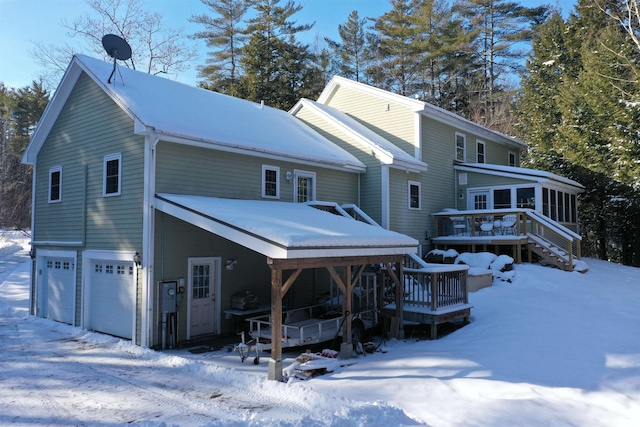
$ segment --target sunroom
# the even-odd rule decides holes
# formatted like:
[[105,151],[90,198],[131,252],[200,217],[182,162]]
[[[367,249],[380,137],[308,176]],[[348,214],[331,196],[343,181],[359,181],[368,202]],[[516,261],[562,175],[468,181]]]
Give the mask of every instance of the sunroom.
[[522,258],[522,249],[527,248],[529,260],[534,253],[563,269],[572,270],[576,260],[581,259],[578,195],[584,191],[584,186],[574,181],[549,172],[523,168],[479,163],[454,165],[456,201],[455,207],[435,214],[435,236],[431,239],[436,248],[467,246],[473,253],[478,249],[511,247],[514,259],[520,263]]

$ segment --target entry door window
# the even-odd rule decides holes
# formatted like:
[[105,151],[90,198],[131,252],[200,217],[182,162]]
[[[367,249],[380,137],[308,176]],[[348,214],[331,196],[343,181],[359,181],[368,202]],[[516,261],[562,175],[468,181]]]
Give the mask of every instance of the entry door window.
[[295,201],[301,203],[310,201],[315,200],[315,173],[311,172],[299,171],[295,172],[296,177],[294,193],[295,193]]
[[210,294],[210,265],[206,264],[202,265],[193,265],[193,293],[192,298],[197,299],[208,298]]
[[486,193],[478,193],[480,194],[475,194],[473,199],[474,205],[473,209],[478,210],[486,210],[488,207],[488,198]]

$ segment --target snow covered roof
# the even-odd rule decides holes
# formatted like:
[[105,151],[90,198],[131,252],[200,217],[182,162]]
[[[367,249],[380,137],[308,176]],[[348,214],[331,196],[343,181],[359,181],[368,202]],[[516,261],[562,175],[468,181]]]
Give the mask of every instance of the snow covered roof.
[[449,111],[429,103],[394,93],[358,82],[339,76],[334,76],[318,98],[318,103],[325,104],[339,86],[343,86],[403,105],[422,115],[473,133],[479,136],[483,136],[497,142],[520,149],[526,148],[526,143],[517,139],[499,132],[492,130]]
[[526,179],[538,182],[545,182],[552,181],[577,188],[582,190],[586,188],[581,184],[575,181],[550,172],[526,168],[500,165],[481,163],[466,163],[453,166],[456,170],[463,171],[481,173],[508,177]]
[[382,163],[413,172],[422,172],[427,171],[427,164],[415,158],[404,151],[397,146],[371,130],[356,120],[334,108],[323,104],[306,99],[302,99],[291,109],[290,113],[294,115],[302,108],[307,108],[313,113],[319,116],[328,123],[333,126],[348,134],[359,142],[372,150],[374,154]]
[[321,210],[305,204],[257,200],[240,200],[188,195],[166,194],[157,194],[156,199],[156,209],[174,216],[273,259],[288,259],[359,256],[394,255],[413,253],[417,251],[418,241],[408,236]]
[[75,55],[72,60],[61,82],[44,114],[24,157],[25,162],[34,164],[37,153],[80,75],[83,71],[134,120],[136,133],[156,132],[162,140],[172,140],[185,143],[197,143],[202,146],[260,156],[266,156],[361,172],[366,170],[365,165],[352,155],[317,133],[301,121],[284,111],[211,91],[186,85],[178,82],[119,66],[110,85],[107,81],[113,70],[113,64],[82,55]]

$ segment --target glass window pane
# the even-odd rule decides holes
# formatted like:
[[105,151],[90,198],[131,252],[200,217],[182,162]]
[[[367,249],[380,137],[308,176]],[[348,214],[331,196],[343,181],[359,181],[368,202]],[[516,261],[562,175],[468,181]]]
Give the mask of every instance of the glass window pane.
[[494,190],[494,209],[506,209],[511,208],[511,189],[501,189],[499,190]]
[[517,208],[524,208],[535,209],[535,195],[534,188],[518,188],[516,194]]

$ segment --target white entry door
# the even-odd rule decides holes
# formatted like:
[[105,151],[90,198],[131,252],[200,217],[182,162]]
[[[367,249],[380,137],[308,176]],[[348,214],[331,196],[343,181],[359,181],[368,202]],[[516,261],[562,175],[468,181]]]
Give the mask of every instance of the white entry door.
[[208,334],[219,333],[220,314],[220,303],[219,299],[220,289],[220,274],[221,258],[189,258],[189,265],[188,309],[189,317],[189,338],[195,336]]

